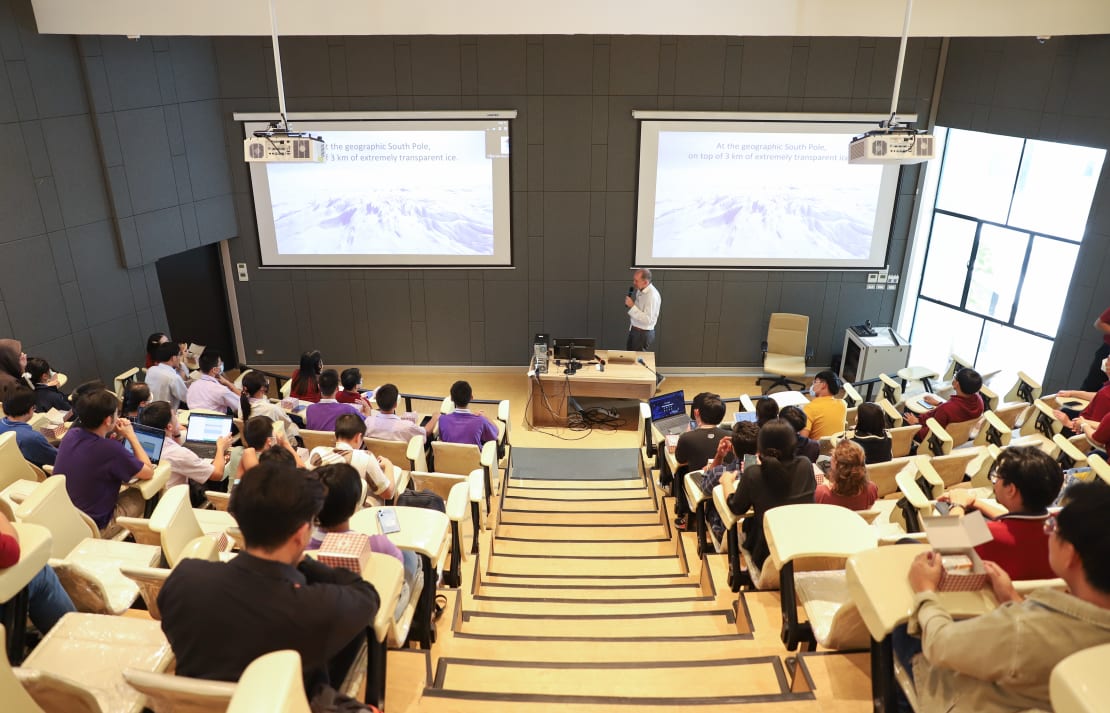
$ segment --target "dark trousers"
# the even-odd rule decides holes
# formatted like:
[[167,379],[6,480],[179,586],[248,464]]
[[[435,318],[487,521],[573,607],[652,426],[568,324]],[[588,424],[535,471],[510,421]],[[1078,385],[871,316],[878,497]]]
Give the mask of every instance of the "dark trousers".
[[1107,376],[1101,367],[1102,360],[1110,356],[1110,346],[1104,342],[1095,353],[1095,356],[1088,373],[1088,374],[1079,390],[1097,392],[1107,380]]
[[633,327],[630,327],[626,343],[626,351],[651,351],[653,345],[655,340],[655,330],[644,330]]

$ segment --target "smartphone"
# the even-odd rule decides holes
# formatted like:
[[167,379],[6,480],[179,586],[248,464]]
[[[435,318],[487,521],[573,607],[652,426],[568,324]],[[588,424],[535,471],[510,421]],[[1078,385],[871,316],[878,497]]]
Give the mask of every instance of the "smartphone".
[[743,468],[746,469],[751,466],[758,464],[758,459],[756,455],[752,454],[745,454],[743,458]]
[[382,534],[389,534],[399,532],[401,528],[397,516],[396,511],[392,508],[383,508],[377,511],[377,514]]
[[952,507],[950,503],[942,501],[937,501],[935,504],[935,508],[940,516],[948,516],[951,508]]

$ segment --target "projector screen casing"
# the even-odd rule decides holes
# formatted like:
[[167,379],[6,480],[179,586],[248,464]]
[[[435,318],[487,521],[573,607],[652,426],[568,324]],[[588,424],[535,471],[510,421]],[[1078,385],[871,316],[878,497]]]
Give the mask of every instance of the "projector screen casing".
[[[384,119],[291,117],[291,130],[324,137],[329,160],[323,163],[249,163],[249,168],[262,267],[375,268],[419,267],[424,268],[511,267],[511,188],[509,140],[512,112],[481,112],[486,118],[435,117],[433,112],[421,112],[420,118],[388,118]],[[505,155],[488,159],[488,176],[483,172],[473,173],[476,188],[489,187],[489,198],[480,195],[477,201],[460,200],[454,209],[444,205],[444,216],[431,214],[441,203],[401,206],[407,210],[389,217],[406,223],[405,234],[393,236],[396,251],[362,252],[355,245],[346,251],[335,249],[320,253],[282,251],[279,247],[279,217],[275,215],[275,193],[289,194],[289,186],[294,183],[310,195],[320,210],[331,210],[327,192],[346,193],[351,206],[338,215],[322,213],[315,225],[357,218],[369,220],[370,202],[361,202],[359,183],[352,172],[363,169],[353,161],[344,165],[331,182],[318,183],[330,165],[334,172],[339,164],[335,161],[345,134],[360,137],[346,142],[365,145],[367,136],[390,136],[389,132],[408,132],[412,137],[428,136],[434,153],[436,136],[450,137],[440,132],[484,132],[492,130],[505,132]],[[492,217],[487,221],[492,231],[490,249],[479,254],[460,254],[432,249],[415,251],[423,236],[435,233],[436,224],[451,228],[455,214],[487,199]],[[464,165],[436,164],[405,166],[404,171],[428,170],[430,183],[454,170],[462,176]],[[246,120],[243,124],[245,137],[269,127],[269,121]],[[427,230],[410,225],[429,216]],[[412,183],[426,184],[423,180],[410,175]],[[370,171],[375,163],[367,163],[365,169]],[[467,146],[475,150],[475,143],[468,141]],[[281,187],[272,187],[271,178]],[[397,170],[397,164],[385,168]],[[350,230],[357,235],[364,231]]]
[[[694,113],[678,119],[644,117],[640,123],[641,134],[634,264],[643,266],[700,269],[871,269],[885,266],[900,169],[899,165],[858,166],[847,163],[848,144],[853,136],[875,129],[878,122],[871,116],[782,115],[771,119],[768,115],[732,115],[722,121],[719,113],[700,121]],[[811,152],[800,148],[789,161],[782,156],[791,152],[768,149],[756,163],[739,158],[754,152],[717,147],[796,146],[828,146]],[[838,203],[845,193],[874,207],[874,215],[864,220],[860,212]],[[751,183],[730,189],[712,181],[714,174]],[[751,231],[731,228],[727,223],[738,215],[757,227]],[[812,179],[813,200],[795,200],[792,196],[809,194],[795,183]],[[845,230],[851,235],[851,251],[836,242],[840,236],[825,234]],[[783,234],[782,255],[754,254],[775,252]],[[781,220],[782,231],[776,231],[773,220]],[[774,184],[776,175],[789,185]],[[712,146],[701,150],[702,141]]]

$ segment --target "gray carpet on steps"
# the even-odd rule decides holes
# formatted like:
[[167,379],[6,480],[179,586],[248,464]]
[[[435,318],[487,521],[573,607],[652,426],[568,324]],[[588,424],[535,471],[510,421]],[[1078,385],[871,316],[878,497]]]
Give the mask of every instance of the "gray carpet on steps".
[[612,449],[544,448],[528,448],[514,447],[512,453],[514,478],[531,479],[580,481],[625,480],[639,478],[638,464],[639,450],[634,448]]

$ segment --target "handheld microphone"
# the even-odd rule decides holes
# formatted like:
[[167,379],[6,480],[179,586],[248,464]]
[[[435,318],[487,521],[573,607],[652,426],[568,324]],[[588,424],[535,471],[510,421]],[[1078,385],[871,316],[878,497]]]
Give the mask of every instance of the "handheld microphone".
[[630,298],[634,298],[635,292],[635,286],[630,286],[626,295]]

